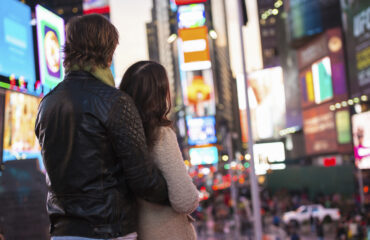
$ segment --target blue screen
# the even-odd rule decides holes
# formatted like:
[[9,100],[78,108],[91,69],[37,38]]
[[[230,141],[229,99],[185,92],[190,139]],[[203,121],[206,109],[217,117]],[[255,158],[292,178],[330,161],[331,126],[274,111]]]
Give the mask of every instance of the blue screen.
[[0,74],[3,78],[1,79],[0,86],[6,88],[25,92],[36,95],[41,94],[37,89],[35,70],[34,53],[32,32],[31,19],[31,9],[26,5],[14,0],[0,0]]
[[217,141],[216,133],[215,128],[215,118],[212,116],[208,116],[206,117],[201,117],[195,118],[187,117],[186,120],[188,136],[188,144],[191,145],[204,145],[216,143]]
[[197,165],[214,164],[218,163],[218,151],[217,147],[213,146],[209,147],[195,148],[191,148],[189,151],[190,159],[192,165]]

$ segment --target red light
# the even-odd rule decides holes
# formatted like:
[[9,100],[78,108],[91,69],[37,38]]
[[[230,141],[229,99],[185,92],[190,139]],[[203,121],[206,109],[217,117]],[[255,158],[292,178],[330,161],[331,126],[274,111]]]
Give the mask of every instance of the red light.
[[326,167],[336,166],[336,157],[332,157],[330,158],[324,158],[323,161],[323,165]]
[[369,191],[369,186],[364,186],[363,189],[364,193],[368,193]]
[[203,185],[200,189],[202,191],[206,191],[206,189]]
[[176,5],[185,5],[189,4],[198,3],[206,2],[208,0],[175,0]]

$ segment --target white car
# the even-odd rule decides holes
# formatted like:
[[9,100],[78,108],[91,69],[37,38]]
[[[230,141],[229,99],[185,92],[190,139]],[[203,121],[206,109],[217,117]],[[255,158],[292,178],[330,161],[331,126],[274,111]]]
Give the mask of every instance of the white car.
[[339,209],[335,208],[325,208],[321,205],[306,205],[300,207],[295,211],[286,212],[283,216],[283,220],[285,224],[293,223],[298,224],[300,224],[306,221],[310,221],[311,217],[311,215],[313,219],[317,219],[321,221],[338,221],[340,218],[340,213]]

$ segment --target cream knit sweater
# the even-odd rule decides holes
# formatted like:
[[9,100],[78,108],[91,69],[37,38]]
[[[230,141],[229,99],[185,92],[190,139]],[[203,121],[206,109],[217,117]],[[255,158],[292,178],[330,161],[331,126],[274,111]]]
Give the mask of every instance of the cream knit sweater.
[[168,127],[162,127],[160,130],[160,138],[154,147],[152,152],[153,160],[161,171],[167,182],[170,203],[172,207],[154,204],[143,200],[139,200],[139,221],[138,240],[196,240],[196,235],[195,230],[191,223],[193,219],[188,215],[195,210],[199,203],[199,194],[196,188],[187,172],[177,141],[174,131]]

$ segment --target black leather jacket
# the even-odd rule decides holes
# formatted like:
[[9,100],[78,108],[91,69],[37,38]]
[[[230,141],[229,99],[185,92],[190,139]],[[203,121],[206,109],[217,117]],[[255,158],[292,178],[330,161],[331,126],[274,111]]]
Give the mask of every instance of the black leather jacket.
[[128,95],[102,82],[85,71],[70,72],[61,83],[43,99],[39,107],[35,131],[42,148],[42,154],[47,172],[47,181],[49,189],[47,203],[47,208],[51,223],[51,236],[78,236],[94,238],[112,238],[125,235],[136,231],[137,219],[136,196],[155,203],[168,204],[168,194],[165,180],[159,171],[148,157],[144,133],[141,120],[134,103]]

